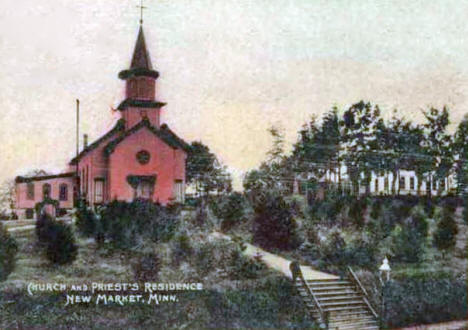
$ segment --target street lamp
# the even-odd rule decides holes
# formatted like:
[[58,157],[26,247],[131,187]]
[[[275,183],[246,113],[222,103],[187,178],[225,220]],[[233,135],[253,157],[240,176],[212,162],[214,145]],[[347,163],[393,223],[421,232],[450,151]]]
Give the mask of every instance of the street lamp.
[[382,264],[379,268],[379,277],[381,285],[381,304],[380,323],[380,327],[382,330],[384,322],[385,302],[384,298],[385,287],[388,282],[389,282],[391,269],[387,257],[385,257]]

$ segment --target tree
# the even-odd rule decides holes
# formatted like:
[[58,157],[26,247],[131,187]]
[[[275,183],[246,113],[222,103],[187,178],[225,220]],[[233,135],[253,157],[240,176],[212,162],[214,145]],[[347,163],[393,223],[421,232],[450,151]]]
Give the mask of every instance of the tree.
[[199,141],[195,141],[191,143],[191,148],[188,154],[186,169],[187,183],[194,183],[197,194],[203,193],[202,194],[206,195],[213,191],[222,192],[229,191],[232,189],[231,178],[225,166],[222,165],[214,154],[210,151],[209,147]]
[[0,223],[0,281],[4,281],[13,270],[15,266],[16,260],[16,255],[18,248],[17,244],[14,238],[10,236],[6,228]]
[[456,164],[457,193],[462,196],[468,197],[468,135],[468,115],[465,115],[464,119],[461,121],[455,134],[454,142],[452,148],[453,148],[453,152],[457,159]]
[[444,209],[442,215],[441,219],[437,225],[437,228],[434,234],[433,238],[433,242],[436,247],[440,250],[445,251],[454,248],[456,244],[456,237],[458,233],[458,229],[457,224],[454,219],[452,213]]
[[369,103],[365,103],[362,101],[353,105],[344,113],[343,118],[345,150],[345,161],[349,176],[353,186],[355,194],[359,194],[359,183],[362,180],[366,188],[366,194],[370,194],[370,182],[373,171],[378,171],[380,167],[379,145],[377,137],[377,127],[381,125],[380,110],[377,105],[373,106]]
[[[423,112],[427,122],[424,124],[425,132],[427,136],[426,144],[428,155],[432,160],[431,164],[432,166],[433,179],[440,181],[445,179],[448,175],[453,166],[453,157],[450,146],[452,145],[451,136],[445,132],[449,122],[449,112],[447,107],[444,107],[442,111],[435,108],[432,108],[427,111]],[[439,184],[439,192],[441,188]]]

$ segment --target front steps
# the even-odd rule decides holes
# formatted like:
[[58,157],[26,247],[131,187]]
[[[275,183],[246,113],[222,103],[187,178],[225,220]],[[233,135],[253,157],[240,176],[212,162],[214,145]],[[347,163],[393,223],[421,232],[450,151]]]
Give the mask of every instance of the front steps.
[[[377,318],[375,314],[368,305],[364,295],[356,285],[349,280],[333,279],[326,279],[304,280],[299,277],[295,280],[295,285],[305,304],[313,317],[317,320],[322,323],[328,324],[328,329],[349,330],[353,329],[366,330],[379,329]],[[316,302],[320,307],[322,314],[320,312]],[[324,319],[321,318],[324,314]]]

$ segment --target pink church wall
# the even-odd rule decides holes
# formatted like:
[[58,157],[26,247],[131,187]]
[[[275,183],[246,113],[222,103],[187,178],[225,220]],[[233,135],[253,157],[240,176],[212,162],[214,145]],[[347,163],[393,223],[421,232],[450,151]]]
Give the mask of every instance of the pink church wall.
[[143,118],[147,117],[152,125],[159,129],[160,125],[160,109],[154,108],[146,108],[130,107],[123,111],[122,112],[122,116],[125,120],[126,128],[129,129],[140,122]]
[[[143,128],[129,136],[119,144],[109,158],[110,175],[109,180],[109,189],[113,194],[109,197],[113,199],[131,201],[134,197],[134,190],[127,181],[127,175],[156,175],[156,182],[153,195],[153,200],[165,205],[174,197],[174,186],[175,180],[180,180],[185,181],[185,152],[179,149],[173,149],[157,137],[146,128]],[[138,162],[135,155],[141,150],[145,150],[149,152],[151,156],[150,160],[147,164],[143,165]]]
[[96,148],[90,151],[80,159],[78,169],[80,180],[80,190],[83,196],[86,196],[86,199],[90,205],[94,205],[95,198],[94,194],[95,190],[95,179],[104,179],[104,202],[108,200],[107,186],[108,178],[108,161],[104,154],[103,150],[107,143],[118,136],[118,134],[114,134],[101,142]]

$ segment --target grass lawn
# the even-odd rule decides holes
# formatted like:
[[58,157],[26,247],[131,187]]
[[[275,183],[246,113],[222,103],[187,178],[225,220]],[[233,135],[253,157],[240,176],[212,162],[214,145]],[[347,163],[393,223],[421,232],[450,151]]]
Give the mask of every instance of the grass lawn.
[[[5,282],[0,283],[0,329],[150,329],[183,328],[194,329],[217,328],[290,328],[294,327],[313,328],[314,324],[305,311],[301,299],[293,294],[291,282],[278,275],[269,274],[258,280],[217,282],[212,279],[205,279],[203,284],[206,289],[199,291],[189,291],[177,293],[178,301],[156,304],[139,303],[120,305],[111,303],[107,305],[91,303],[65,306],[67,292],[35,292],[30,296],[27,291],[28,283],[63,283],[69,285],[97,282],[110,283],[135,283],[131,265],[134,255],[106,248],[98,249],[92,239],[78,239],[79,255],[73,264],[62,266],[51,266],[36,243],[34,231],[19,234],[15,234],[19,247],[16,267]],[[182,268],[163,269],[160,282],[175,282],[188,281]]]

